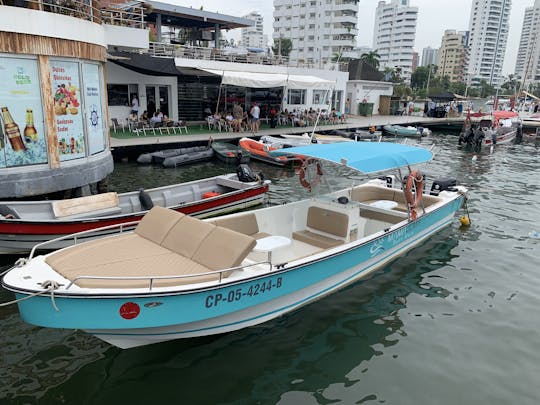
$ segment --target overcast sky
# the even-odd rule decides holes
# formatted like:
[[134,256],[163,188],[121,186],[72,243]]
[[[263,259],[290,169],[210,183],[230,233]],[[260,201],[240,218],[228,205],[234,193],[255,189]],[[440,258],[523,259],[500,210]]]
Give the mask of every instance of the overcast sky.
[[[421,55],[423,48],[429,46],[436,48],[440,47],[441,38],[445,29],[467,30],[468,26],[472,0],[411,0],[411,5],[419,8],[415,46],[415,50]],[[184,6],[198,8],[203,5],[205,10],[237,16],[241,16],[253,11],[258,11],[264,16],[264,29],[271,41],[273,14],[273,0],[195,0],[191,1],[179,0],[165,0],[165,1]],[[510,19],[510,31],[503,69],[503,74],[513,73],[518,49],[524,12],[525,8],[533,5],[535,0],[513,0]],[[358,45],[372,46],[375,9],[380,0],[359,0],[359,26]],[[240,38],[240,29],[237,34],[229,33],[228,37]]]

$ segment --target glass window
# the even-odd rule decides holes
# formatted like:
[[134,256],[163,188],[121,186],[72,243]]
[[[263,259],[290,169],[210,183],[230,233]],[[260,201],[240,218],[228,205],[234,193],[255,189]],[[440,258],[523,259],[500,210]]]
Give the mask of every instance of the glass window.
[[313,99],[312,103],[316,105],[323,104],[327,104],[328,95],[328,91],[326,90],[313,90]]
[[108,102],[108,106],[129,106],[130,104],[129,97],[128,84],[107,84]]
[[0,113],[0,168],[6,167],[47,163],[48,159],[44,120],[42,107],[43,103],[41,94],[37,59],[0,57]]
[[306,90],[300,89],[289,89],[288,92],[288,104],[295,105],[305,104],[305,102]]

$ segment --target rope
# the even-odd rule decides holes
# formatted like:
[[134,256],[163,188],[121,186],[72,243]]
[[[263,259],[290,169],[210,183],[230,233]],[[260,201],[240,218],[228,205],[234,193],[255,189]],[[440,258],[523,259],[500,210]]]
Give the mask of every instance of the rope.
[[464,198],[464,206],[469,222],[470,225],[472,222],[470,218],[470,216],[467,203],[468,199],[468,197],[466,193],[462,191],[459,191],[459,192]]
[[51,302],[53,307],[56,311],[60,311],[56,305],[54,297],[54,291],[60,287],[59,283],[53,280],[48,280],[41,283],[41,286],[47,290],[42,291],[31,294],[23,298],[18,299],[8,302],[0,303],[0,307],[2,307],[18,303],[26,300],[36,296],[43,295],[50,293],[51,295]]
[[27,263],[28,259],[26,258],[19,258],[11,268],[9,268],[1,273],[0,272],[0,277],[2,277],[6,274],[12,269],[16,267],[21,267]]

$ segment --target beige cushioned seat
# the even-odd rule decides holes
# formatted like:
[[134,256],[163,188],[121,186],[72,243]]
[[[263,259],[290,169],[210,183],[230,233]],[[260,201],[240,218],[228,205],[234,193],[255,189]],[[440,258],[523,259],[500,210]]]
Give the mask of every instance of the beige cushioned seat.
[[[133,233],[117,235],[88,242],[55,252],[46,257],[46,262],[61,275],[70,280],[83,276],[106,277],[146,277],[146,279],[132,280],[79,279],[75,282],[79,287],[94,288],[145,288],[150,286],[149,277],[193,275],[239,266],[256,243],[255,238],[196,219],[162,207],[154,207],[143,219]],[[191,277],[154,280],[153,287],[159,287],[197,283],[217,280],[221,277],[227,277],[230,273],[225,271],[220,277],[220,273]]]
[[[348,235],[348,217],[346,214],[333,211],[318,207],[309,207],[307,215],[307,220],[306,224],[308,229],[292,233],[293,239],[319,247],[324,249],[337,246],[343,244]],[[330,234],[330,237],[324,234]]]
[[238,232],[251,236],[256,239],[260,239],[271,235],[267,233],[260,232],[255,214],[249,213],[229,218],[219,218],[211,222],[217,225]]

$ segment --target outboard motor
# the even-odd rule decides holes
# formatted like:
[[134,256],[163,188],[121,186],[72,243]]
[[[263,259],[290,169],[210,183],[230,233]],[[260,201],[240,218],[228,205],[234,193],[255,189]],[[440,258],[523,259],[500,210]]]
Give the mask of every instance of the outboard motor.
[[262,174],[259,174],[259,175],[252,171],[252,169],[246,164],[240,164],[237,168],[237,173],[238,179],[242,182],[251,182],[258,181],[262,180]]
[[430,195],[438,196],[440,192],[445,191],[457,191],[456,187],[457,185],[457,180],[453,178],[442,178],[434,180],[430,191]]

